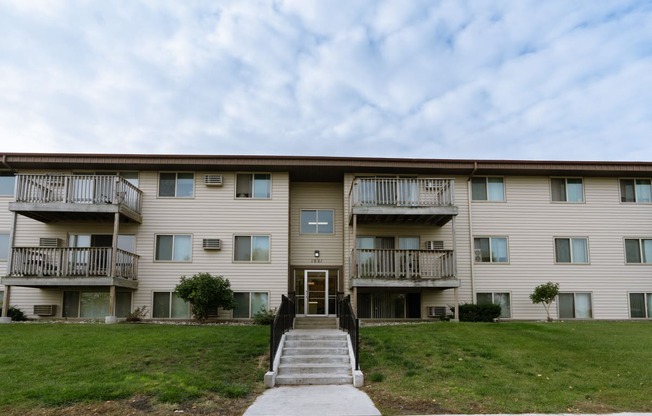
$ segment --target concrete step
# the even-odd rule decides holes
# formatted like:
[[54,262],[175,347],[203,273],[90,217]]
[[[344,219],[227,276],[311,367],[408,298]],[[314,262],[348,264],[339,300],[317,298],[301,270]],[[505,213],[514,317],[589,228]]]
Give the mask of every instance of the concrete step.
[[327,348],[347,348],[348,344],[346,340],[311,340],[307,339],[297,340],[291,340],[286,339],[284,347],[291,348],[320,348],[318,347]]
[[325,374],[348,376],[351,375],[351,366],[346,364],[318,363],[312,364],[283,364],[279,365],[279,375],[302,375]]
[[294,330],[286,333],[286,340],[321,340],[325,341],[334,340],[347,340],[347,334],[340,331],[330,330],[327,332],[323,330]]
[[350,359],[348,355],[288,355],[281,357],[280,364],[309,364],[320,363],[345,364],[350,364]]
[[348,356],[349,352],[348,348],[326,348],[322,347],[308,348],[292,348],[284,347],[282,352],[282,356],[310,355],[322,355],[320,356],[329,355],[344,355]]
[[294,326],[295,329],[317,329],[322,328],[337,329],[337,322],[336,318],[322,317],[295,317]]
[[353,377],[351,376],[327,374],[317,374],[296,376],[292,375],[276,375],[276,385],[338,385],[353,384]]

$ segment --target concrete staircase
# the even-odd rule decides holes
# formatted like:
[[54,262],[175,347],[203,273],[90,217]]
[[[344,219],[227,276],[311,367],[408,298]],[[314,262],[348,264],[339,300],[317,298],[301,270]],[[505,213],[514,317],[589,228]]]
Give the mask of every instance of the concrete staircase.
[[296,317],[295,322],[295,328],[287,333],[280,360],[276,381],[276,385],[316,385],[353,384],[353,379],[347,339],[347,334],[336,328],[336,318],[312,318]]

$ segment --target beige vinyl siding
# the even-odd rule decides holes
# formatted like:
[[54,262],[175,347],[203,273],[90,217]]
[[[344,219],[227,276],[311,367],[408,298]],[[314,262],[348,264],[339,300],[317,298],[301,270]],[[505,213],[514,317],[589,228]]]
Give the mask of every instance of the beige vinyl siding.
[[[623,238],[629,236],[652,236],[649,205],[639,204],[620,204],[618,178],[584,178],[586,203],[551,203],[549,177],[505,177],[506,203],[473,203],[473,234],[485,236],[509,236],[509,264],[475,264],[475,292],[512,292],[512,317],[522,319],[541,319],[545,317],[542,305],[533,305],[528,297],[536,285],[549,281],[558,282],[562,292],[592,292],[593,319],[625,319],[629,317],[627,295],[628,291],[644,291],[650,289],[652,268],[645,265],[625,265]],[[555,264],[554,237],[588,237],[589,264]]]
[[[290,216],[291,248],[290,263],[295,266],[310,266],[314,264],[315,268],[324,267],[340,267],[343,263],[343,230],[345,221],[343,217],[343,198],[341,193],[342,183],[314,183],[294,182],[290,188],[290,201],[291,207]],[[334,234],[300,234],[301,213],[303,209],[314,210],[334,210]],[[315,250],[319,250],[321,263],[313,263]]]
[[[196,273],[207,272],[228,278],[234,291],[269,292],[270,308],[278,307],[281,295],[287,293],[288,260],[289,176],[285,173],[272,173],[272,199],[235,199],[235,173],[213,172],[223,174],[224,184],[220,187],[205,186],[203,182],[205,173],[201,172],[195,174],[194,198],[157,198],[158,172],[141,172],[140,189],[144,192],[143,209],[143,224],[139,226],[138,245],[140,258],[139,269],[139,287],[134,296],[134,307],[152,304],[153,291],[173,291],[181,276],[191,276]],[[155,236],[160,234],[190,234],[192,238],[192,262],[154,262]],[[245,263],[233,261],[233,243],[235,235],[270,235],[271,254],[269,263]],[[222,240],[222,250],[204,250],[201,243],[203,238],[218,238]],[[231,317],[231,312],[223,312],[221,317]]]

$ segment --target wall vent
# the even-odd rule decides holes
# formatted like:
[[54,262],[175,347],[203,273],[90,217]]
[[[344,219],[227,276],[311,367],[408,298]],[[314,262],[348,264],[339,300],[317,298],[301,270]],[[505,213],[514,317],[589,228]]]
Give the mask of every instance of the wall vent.
[[39,247],[44,247],[53,248],[62,247],[63,245],[63,240],[59,238],[54,238],[49,237],[45,238],[39,238]]
[[426,244],[426,250],[444,250],[444,241],[436,240],[430,240],[425,242]]
[[221,240],[219,239],[209,238],[207,239],[203,239],[202,244],[203,249],[208,250],[221,250]]
[[58,305],[34,305],[33,308],[33,313],[34,315],[43,316],[54,316],[56,312],[56,306]]
[[442,317],[447,315],[447,309],[449,309],[445,306],[429,306],[427,307],[428,317]]
[[222,186],[223,184],[223,176],[218,174],[206,174],[204,178],[204,182],[206,186]]

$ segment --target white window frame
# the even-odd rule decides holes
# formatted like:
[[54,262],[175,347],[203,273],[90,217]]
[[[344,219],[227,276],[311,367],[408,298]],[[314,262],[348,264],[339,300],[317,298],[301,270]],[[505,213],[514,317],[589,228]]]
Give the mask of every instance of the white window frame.
[[[550,177],[550,194],[551,202],[555,203],[559,203],[578,204],[585,203],[585,185],[583,177]],[[568,180],[580,180],[582,189],[580,201],[569,201],[568,186]],[[554,200],[553,196],[554,194],[554,187],[553,180],[563,180],[564,186],[564,192],[563,194],[564,200]]]
[[[593,306],[593,293],[586,291],[576,291],[574,292],[560,292],[559,295],[573,295],[573,317],[561,317],[560,311],[561,305],[560,299],[558,295],[556,300],[557,306],[558,319],[594,319]],[[577,317],[577,294],[582,295],[586,294],[590,296],[589,297],[590,317],[587,318]]]
[[[335,235],[335,209],[300,209],[300,234],[305,235]],[[316,212],[316,232],[308,232],[303,229],[303,216],[304,212]],[[320,225],[319,214],[320,210],[322,212],[330,212],[332,220],[331,225],[332,232],[320,232],[319,229]]]
[[259,311],[252,311],[252,300],[253,294],[258,294],[263,293],[267,295],[267,310],[271,309],[270,308],[270,303],[271,295],[269,291],[261,290],[254,290],[248,291],[234,291],[234,295],[237,293],[244,293],[249,294],[249,301],[248,310],[249,316],[245,318],[246,317],[234,317],[234,309],[231,313],[231,319],[252,319],[255,313]]
[[501,304],[496,302],[496,295],[501,295],[508,294],[509,298],[509,316],[502,316],[503,311],[501,307],[501,314],[500,318],[503,319],[510,319],[512,316],[511,312],[512,306],[512,293],[509,291],[499,291],[493,292],[485,291],[487,292],[482,291],[478,291],[477,293],[476,291],[476,304],[478,304],[478,295],[481,294],[490,294],[492,299],[492,303],[500,305]]
[[[267,234],[237,234],[233,236],[233,254],[232,261],[235,263],[256,263],[260,264],[271,263],[272,245],[272,241],[271,235]],[[254,248],[254,239],[259,237],[266,237],[268,240],[268,260],[253,260]],[[236,260],[236,254],[237,246],[236,239],[239,237],[250,237],[250,260]]]
[[[648,259],[645,258],[645,254],[643,241],[650,241],[652,244],[652,237],[648,238],[642,237],[625,237],[623,241],[624,247],[624,252],[625,264],[630,265],[652,265],[652,258]],[[640,262],[628,262],[627,259],[628,258],[627,253],[627,240],[633,240],[638,241],[638,246]],[[643,261],[647,259],[649,261]]]
[[[272,199],[273,179],[272,173],[266,172],[236,172],[235,177],[234,194],[236,199],[243,199],[247,200],[251,199],[258,200],[265,200]],[[255,197],[255,175],[267,175],[269,178],[269,184],[268,197]],[[242,193],[238,194],[238,176],[245,175],[250,176],[251,184],[251,196],[244,196]]]
[[[471,200],[474,202],[506,202],[506,182],[504,177],[500,176],[477,176],[471,178]],[[500,179],[502,184],[502,199],[491,199],[489,195],[489,179]],[[486,199],[477,199],[473,198],[473,185],[474,180],[478,180],[479,179],[484,179],[484,184],[486,196]]]
[[[492,264],[505,265],[511,262],[509,236],[473,236],[473,259],[475,264]],[[478,239],[489,239],[489,261],[475,261],[475,241]],[[493,261],[493,245],[492,241],[498,239],[502,239],[506,240],[507,259],[504,262],[500,261]]]
[[[10,178],[13,183],[11,187],[12,192],[10,193],[0,193],[0,197],[14,197],[15,193],[16,182],[16,178],[14,174],[0,174],[0,178]],[[0,190],[4,189],[0,185]],[[7,183],[11,182],[7,179]]]
[[[157,198],[168,199],[193,199],[195,195],[195,187],[196,183],[195,178],[195,172],[175,171],[162,171],[158,173],[157,188]],[[192,180],[193,182],[191,195],[187,196],[178,196],[178,182],[179,180],[178,175],[180,174],[188,174],[192,175]],[[175,186],[174,195],[161,195],[161,174],[175,174]]]
[[6,238],[6,250],[0,250],[0,262],[7,262],[9,258],[9,254],[11,249],[10,238],[10,233],[0,232],[0,239],[4,239],[5,236]]
[[[630,319],[652,319],[652,308],[648,307],[649,303],[648,298],[652,298],[652,292],[638,291],[639,292],[633,291],[635,292],[628,292],[628,307]],[[643,295],[644,299],[644,309],[645,317],[632,317],[631,300],[631,295]]]
[[[641,201],[637,190],[637,181],[646,181],[650,182],[650,191],[652,194],[652,179],[648,178],[620,178],[618,182],[619,191],[620,197],[620,202],[624,204],[648,204],[652,203],[652,201]],[[623,195],[623,181],[634,181],[634,201],[625,201],[625,195]]]
[[[563,236],[558,237],[554,237],[553,240],[554,262],[559,265],[590,265],[590,254],[589,237],[581,237],[577,236],[573,237]],[[557,244],[557,240],[569,240],[569,248],[570,252],[569,254],[570,262],[562,262],[558,261]],[[576,256],[573,249],[573,240],[585,240],[586,252],[586,262],[579,262],[575,261],[574,257]]]
[[[193,261],[193,234],[155,234],[154,239],[154,262],[180,263],[189,263]],[[186,237],[186,236],[190,238],[190,260],[175,260],[176,239],[181,236]],[[160,236],[169,236],[173,237],[172,248],[172,254],[171,259],[157,259],[158,244]]]
[[[186,302],[187,312],[187,317],[172,317],[172,305],[173,305],[172,301],[173,295],[178,292],[167,290],[153,290],[151,296],[151,319],[165,319],[180,320],[184,320],[192,318],[191,306],[190,302]],[[156,293],[169,293],[168,304],[168,317],[155,317],[154,314],[155,309],[154,304],[154,298]]]

